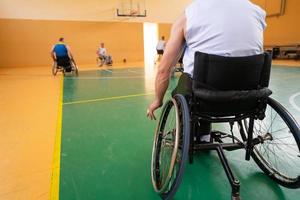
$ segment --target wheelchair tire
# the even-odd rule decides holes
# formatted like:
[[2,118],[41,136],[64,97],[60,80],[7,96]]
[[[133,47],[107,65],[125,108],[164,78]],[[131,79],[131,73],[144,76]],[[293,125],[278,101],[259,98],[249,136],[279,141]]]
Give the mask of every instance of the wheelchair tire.
[[[251,156],[264,173],[276,182],[281,185],[288,188],[300,188],[300,131],[299,126],[296,121],[286,109],[279,103],[272,98],[268,98],[264,120],[255,119],[254,126],[253,137],[259,137],[264,141],[254,146]],[[248,120],[244,120],[241,132],[242,140],[247,141],[246,133],[248,129]]]
[[54,62],[52,68],[52,75],[55,76],[56,76],[56,75],[58,71],[58,67],[56,62]]
[[158,124],[155,134],[152,154],[151,169],[151,174],[153,186],[156,192],[160,195],[162,199],[172,199],[176,192],[182,180],[185,167],[187,162],[190,136],[190,117],[188,107],[185,98],[181,95],[175,95],[175,97],[165,103]]
[[96,62],[98,67],[102,67],[103,65],[104,64],[102,59],[98,58],[97,57]]
[[71,60],[71,65],[72,71],[76,74],[74,75],[78,76],[78,68],[76,64],[72,61]]

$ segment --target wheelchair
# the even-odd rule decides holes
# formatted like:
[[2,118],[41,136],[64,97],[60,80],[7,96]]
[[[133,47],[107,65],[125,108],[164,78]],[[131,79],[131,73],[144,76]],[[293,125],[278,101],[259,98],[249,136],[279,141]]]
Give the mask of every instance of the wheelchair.
[[175,72],[183,72],[184,71],[183,66],[183,59],[184,53],[183,51],[177,63],[180,65],[178,67],[176,64],[175,68]]
[[104,64],[108,66],[112,66],[113,62],[111,56],[109,55],[105,56],[100,56],[96,58],[96,62],[98,67],[102,67]]
[[157,53],[156,57],[154,61],[154,65],[155,64],[160,61],[160,60],[164,53],[164,50],[162,49],[156,49]]
[[[155,133],[153,145],[151,165],[151,174],[154,190],[164,199],[172,199],[176,192],[182,180],[187,162],[192,163],[196,152],[215,150],[222,164],[231,187],[231,199],[240,199],[240,183],[233,173],[226,158],[224,151],[231,151],[245,148],[245,160],[249,161],[251,157],[262,171],[275,182],[284,187],[294,189],[300,187],[300,129],[296,121],[288,111],[279,103],[271,97],[272,91],[268,89],[271,67],[271,56],[267,53],[253,56],[241,57],[225,57],[195,52],[194,75],[193,79],[183,74],[179,80],[179,84],[172,94],[172,98],[164,104]],[[220,123],[228,124],[231,130],[227,133],[217,130],[210,131],[211,141],[206,143],[199,141],[197,129],[204,122],[213,124]],[[233,126],[238,127],[237,131],[233,131]]]
[[52,69],[52,73],[55,77],[58,72],[62,72],[64,76],[67,73],[75,73],[76,77],[78,74],[78,68],[73,58],[71,59],[67,57],[65,58],[57,58],[56,61],[54,61]]

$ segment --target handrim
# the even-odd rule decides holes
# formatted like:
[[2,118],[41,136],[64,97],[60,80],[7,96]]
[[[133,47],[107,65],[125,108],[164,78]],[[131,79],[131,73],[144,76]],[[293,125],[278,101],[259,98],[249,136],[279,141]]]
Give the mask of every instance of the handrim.
[[[169,184],[170,180],[171,180],[175,164],[177,155],[179,140],[180,127],[179,124],[179,109],[176,100],[172,98],[172,99],[167,102],[164,108],[158,125],[156,129],[155,135],[155,139],[152,152],[152,158],[151,171],[152,181],[154,188],[156,192],[161,194],[164,193]],[[173,105],[174,107],[176,120],[175,118],[176,124],[175,141],[173,150],[169,169],[168,174],[164,182],[162,187],[159,189],[157,186],[156,178],[154,176],[155,170],[156,156],[157,151],[156,150],[157,142],[158,138],[158,134],[163,134],[161,133],[160,133],[163,120],[166,116],[166,120],[168,120],[168,116],[170,111]],[[170,108],[169,109],[169,110],[166,109]],[[166,115],[167,112],[167,116],[164,115]],[[162,125],[165,126],[165,125],[166,124]]]

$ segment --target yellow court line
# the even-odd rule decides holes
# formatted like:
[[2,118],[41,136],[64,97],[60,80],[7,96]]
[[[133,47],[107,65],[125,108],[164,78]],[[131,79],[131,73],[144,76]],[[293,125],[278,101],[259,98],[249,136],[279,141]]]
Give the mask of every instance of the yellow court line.
[[50,200],[59,200],[59,192],[60,172],[60,162],[61,146],[61,142],[62,122],[62,110],[63,90],[63,78],[61,79],[60,88],[59,101],[58,105],[58,109],[57,124],[55,140],[54,151],[52,167],[51,185],[50,192]]
[[135,94],[131,95],[119,96],[103,98],[94,99],[86,100],[76,101],[63,103],[63,105],[69,105],[78,104],[89,103],[93,102],[104,101],[120,99],[136,97],[151,95],[155,94],[153,93],[144,93],[140,94]]

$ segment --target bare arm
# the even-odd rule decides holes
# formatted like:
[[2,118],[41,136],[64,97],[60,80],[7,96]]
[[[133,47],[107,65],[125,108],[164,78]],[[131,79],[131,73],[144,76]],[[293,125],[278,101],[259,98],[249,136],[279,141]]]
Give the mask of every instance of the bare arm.
[[68,55],[71,60],[73,60],[73,56],[70,49],[68,45],[66,45],[67,51],[68,51]]
[[170,38],[167,43],[166,48],[164,53],[156,75],[155,86],[155,98],[151,105],[149,107],[147,111],[147,116],[151,119],[155,119],[154,112],[154,111],[162,105],[164,96],[167,89],[168,88],[169,80],[172,68],[175,65],[184,43],[184,35],[186,19],[184,14],[182,14],[173,25],[172,28]]
[[51,56],[54,62],[56,60],[56,56],[54,50],[55,45],[54,47],[53,45],[51,52]]

